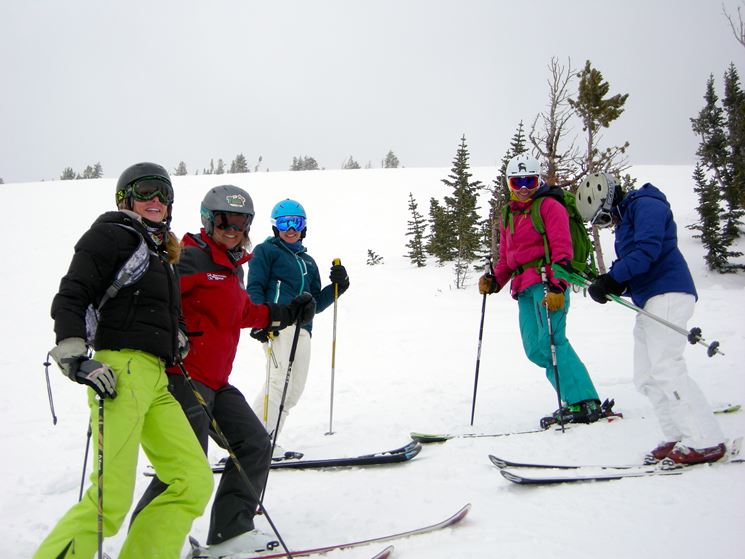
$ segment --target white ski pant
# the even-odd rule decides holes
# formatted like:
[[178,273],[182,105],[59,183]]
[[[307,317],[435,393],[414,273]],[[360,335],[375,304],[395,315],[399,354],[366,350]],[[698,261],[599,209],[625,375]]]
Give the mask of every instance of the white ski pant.
[[[263,348],[266,355],[266,370],[268,381],[268,399],[266,386],[256,397],[253,407],[256,414],[265,426],[269,434],[274,438],[274,432],[277,427],[277,421],[286,379],[292,342],[297,327],[293,325],[286,328],[273,338],[271,346],[267,343],[263,344]],[[309,369],[311,350],[311,336],[306,329],[301,327],[296,351],[290,372],[290,376],[278,431],[281,432],[290,410],[297,404],[304,390]]]
[[[634,381],[638,390],[650,399],[666,441],[679,441],[691,448],[707,448],[724,442],[725,438],[702,391],[694,380],[689,376],[683,354],[687,341],[686,337],[649,317],[638,313],[634,329]],[[693,295],[682,293],[665,293],[649,299],[645,305],[644,310],[684,329],[693,314],[695,299]]]

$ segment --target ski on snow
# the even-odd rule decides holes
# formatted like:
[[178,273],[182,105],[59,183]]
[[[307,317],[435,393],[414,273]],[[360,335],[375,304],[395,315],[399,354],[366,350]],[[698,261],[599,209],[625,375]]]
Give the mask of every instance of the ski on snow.
[[[327,546],[294,550],[289,551],[294,558],[326,553],[337,550],[363,546],[376,543],[381,543],[416,535],[423,534],[443,529],[459,523],[468,513],[471,507],[469,502],[453,515],[442,521],[426,526],[392,534]],[[287,557],[285,551],[274,553],[270,552],[257,555],[229,555],[230,559],[274,559]],[[371,559],[384,559],[390,556],[393,550],[393,545],[384,549]],[[197,554],[193,555],[194,559],[200,558],[198,541],[190,537],[189,541]]]
[[[269,469],[319,469],[339,467],[345,467],[379,465],[399,463],[408,461],[418,455],[422,448],[420,444],[415,441],[411,441],[406,445],[396,449],[358,456],[321,459],[286,459],[279,461],[273,461]],[[212,473],[223,473],[227,459],[223,459],[212,465]],[[152,477],[156,474],[149,465],[148,470],[144,472],[145,476]]]
[[[546,429],[539,428],[520,431],[515,431],[492,433],[473,433],[435,434],[416,432],[411,432],[410,435],[414,441],[422,444],[439,443],[458,438],[492,438],[541,433],[552,431],[561,431],[561,426],[552,426]],[[622,417],[621,414],[601,418],[597,421],[611,422]],[[564,424],[564,430],[574,429],[576,427],[588,425],[577,423]]]
[[[538,428],[521,431],[490,433],[433,433],[411,432],[410,435],[413,440],[422,444],[439,443],[458,438],[491,438],[530,434],[541,433],[550,430],[557,431],[561,431],[561,427],[552,426],[552,429],[544,429]],[[729,414],[741,411],[741,404],[728,404],[714,410],[714,414]],[[610,422],[623,417],[620,412],[610,416],[600,418],[600,421],[605,421]],[[570,424],[564,424],[564,429],[571,429],[583,424]]]
[[697,464],[684,466],[674,465],[664,461],[657,464],[647,465],[568,465],[516,462],[489,455],[489,459],[499,469],[502,476],[513,483],[528,485],[540,485],[592,481],[606,481],[636,477],[644,477],[668,475],[679,475],[694,469],[700,469],[704,467],[721,467],[728,464],[735,464],[744,463],[745,459],[739,457],[742,444],[742,438],[736,438],[728,448],[728,454],[719,461],[712,463]]
[[[410,460],[416,456],[421,450],[421,445],[413,440],[406,445],[396,449],[352,457],[343,457],[323,459],[304,459],[284,460],[271,463],[271,469],[306,469],[338,467],[363,466],[398,463]],[[214,473],[220,473],[224,470],[225,462],[221,461],[211,467]]]

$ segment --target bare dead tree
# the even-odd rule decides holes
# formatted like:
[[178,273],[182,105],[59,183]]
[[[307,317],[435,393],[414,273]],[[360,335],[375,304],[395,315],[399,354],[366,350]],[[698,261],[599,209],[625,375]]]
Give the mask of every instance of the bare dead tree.
[[561,65],[556,57],[552,57],[549,66],[550,76],[547,81],[549,92],[549,99],[547,111],[538,114],[534,120],[529,134],[529,138],[540,159],[544,160],[546,164],[545,178],[548,183],[554,185],[566,186],[577,181],[579,176],[575,162],[578,158],[578,152],[573,139],[567,147],[562,147],[565,138],[570,131],[569,123],[574,114],[569,104],[570,90],[573,80],[577,77],[569,58],[566,67]]
[[[737,8],[737,16],[738,22],[735,22],[732,16],[727,11],[722,3],[722,9],[724,14],[730,25],[732,31],[735,38],[741,45],[745,47],[745,20],[743,20],[743,16],[740,5]],[[744,1],[742,5],[745,5]]]

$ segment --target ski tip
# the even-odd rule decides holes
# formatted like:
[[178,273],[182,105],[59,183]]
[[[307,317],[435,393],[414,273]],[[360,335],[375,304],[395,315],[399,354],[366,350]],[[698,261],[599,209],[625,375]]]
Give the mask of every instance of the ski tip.
[[416,432],[411,432],[410,437],[416,442],[424,444],[437,443],[444,442],[450,439],[452,437],[448,435],[441,435],[431,434]]
[[393,554],[394,550],[395,549],[393,545],[389,545],[371,558],[372,559],[387,559]]
[[741,404],[737,404],[731,405],[727,405],[722,407],[714,410],[714,414],[724,414],[735,413],[741,410]]
[[490,454],[489,458],[493,465],[500,469],[507,467],[507,463],[502,459]]

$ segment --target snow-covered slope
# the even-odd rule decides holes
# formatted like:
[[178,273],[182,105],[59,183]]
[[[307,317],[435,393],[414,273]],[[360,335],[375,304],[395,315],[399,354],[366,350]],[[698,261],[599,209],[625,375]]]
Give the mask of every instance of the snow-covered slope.
[[[270,477],[266,505],[290,547],[302,547],[402,530],[439,520],[471,501],[474,509],[461,526],[443,532],[396,542],[396,556],[409,558],[496,557],[731,557],[745,554],[745,509],[745,466],[698,471],[682,476],[544,488],[522,488],[505,481],[487,459],[489,453],[525,460],[636,462],[660,437],[649,403],[633,388],[631,359],[633,312],[613,304],[601,306],[576,294],[573,298],[567,333],[590,371],[602,397],[614,397],[626,419],[567,431],[501,438],[461,439],[427,447],[410,463],[389,467],[330,471],[274,472]],[[310,218],[306,244],[323,271],[338,256],[350,272],[351,288],[339,301],[333,436],[323,435],[328,430],[332,310],[316,318],[311,371],[305,395],[287,420],[282,446],[319,457],[401,447],[411,431],[468,431],[481,305],[475,273],[467,290],[454,290],[451,267],[413,268],[404,257],[408,195],[412,192],[426,215],[430,197],[445,195],[445,168],[265,173],[177,178],[173,228],[179,235],[199,228],[199,202],[209,187],[229,181],[249,190],[258,212],[251,235],[255,243],[270,234],[269,211],[276,201],[290,196],[304,203]],[[102,211],[113,208],[114,179],[5,185],[0,187],[6,255],[0,282],[0,427],[6,455],[0,462],[0,539],[5,557],[28,557],[60,516],[78,497],[87,423],[84,390],[50,367],[58,424],[52,426],[42,363],[54,340],[48,309],[77,239]],[[703,249],[684,226],[695,220],[690,167],[636,167],[633,174],[662,188],[673,204],[684,250],[701,294],[692,325],[700,326],[707,339],[719,339],[724,357],[707,358],[703,347],[690,345],[686,354],[691,371],[713,404],[744,401],[745,276],[708,274],[702,259]],[[525,359],[518,332],[516,303],[503,293],[488,298],[474,431],[496,432],[534,428],[540,417],[556,408],[555,396],[542,373]],[[246,335],[241,343],[232,378],[251,401],[263,384],[264,371],[260,345]],[[745,412],[719,418],[727,436],[745,435]],[[105,550],[115,557],[126,533],[125,529],[105,542]],[[368,557],[373,550],[360,549],[334,553],[328,557]],[[204,540],[208,522],[208,515],[196,521],[192,533]],[[489,184],[496,170],[479,167],[473,175]],[[368,248],[383,257],[384,265],[366,266]],[[605,231],[603,241],[610,260],[613,238]],[[148,481],[143,476],[137,485],[137,498]]]

